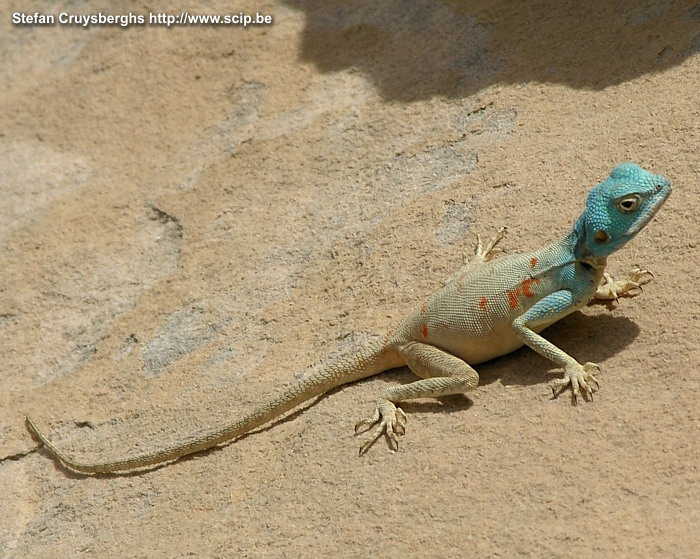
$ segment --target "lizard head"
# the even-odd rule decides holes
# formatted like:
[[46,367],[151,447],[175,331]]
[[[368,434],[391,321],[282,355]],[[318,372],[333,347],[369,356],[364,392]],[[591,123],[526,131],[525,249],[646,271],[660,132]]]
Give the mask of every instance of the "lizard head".
[[583,257],[605,257],[619,249],[639,232],[653,217],[669,196],[671,192],[671,183],[665,177],[651,173],[633,163],[622,163],[613,168],[608,178],[593,188],[588,195],[585,209],[576,225],[579,235],[577,251]]

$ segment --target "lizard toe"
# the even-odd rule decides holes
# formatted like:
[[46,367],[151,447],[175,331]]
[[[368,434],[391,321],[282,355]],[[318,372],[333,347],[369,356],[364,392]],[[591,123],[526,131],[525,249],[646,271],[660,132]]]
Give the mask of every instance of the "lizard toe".
[[594,392],[599,391],[599,383],[597,379],[591,371],[600,371],[600,367],[595,363],[588,362],[583,365],[578,364],[570,369],[566,370],[564,378],[555,380],[551,385],[554,398],[558,397],[566,388],[571,387],[572,393],[572,404],[577,405],[580,396],[592,403]]
[[356,426],[356,435],[360,427],[369,427],[374,426],[368,438],[361,443],[359,451],[360,455],[364,454],[379,438],[382,434],[386,435],[390,448],[395,451],[398,450],[398,436],[405,435],[406,415],[402,409],[398,408],[391,402],[387,400],[383,400],[378,403],[371,418],[361,420]]
[[637,265],[629,272],[629,280],[638,283],[642,285],[649,283],[654,277],[653,273],[649,270],[643,269]]
[[355,425],[354,430],[356,435],[361,431],[366,430],[373,425],[377,424],[381,420],[381,416],[378,406],[374,412],[372,416],[359,420]]

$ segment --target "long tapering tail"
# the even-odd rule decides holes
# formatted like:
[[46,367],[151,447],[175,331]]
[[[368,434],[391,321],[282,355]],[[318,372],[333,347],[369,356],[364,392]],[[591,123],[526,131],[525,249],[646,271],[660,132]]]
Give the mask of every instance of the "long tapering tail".
[[154,451],[141,454],[128,459],[94,463],[86,463],[75,460],[56,448],[30,417],[26,416],[29,428],[43,444],[61,463],[72,470],[84,473],[105,473],[136,469],[176,460],[184,456],[199,452],[231,440],[252,430],[287,412],[308,400],[325,393],[334,388],[378,373],[399,365],[396,354],[388,349],[385,341],[378,340],[352,355],[330,364],[303,381],[292,385],[279,395],[271,399],[243,418],[206,434]]

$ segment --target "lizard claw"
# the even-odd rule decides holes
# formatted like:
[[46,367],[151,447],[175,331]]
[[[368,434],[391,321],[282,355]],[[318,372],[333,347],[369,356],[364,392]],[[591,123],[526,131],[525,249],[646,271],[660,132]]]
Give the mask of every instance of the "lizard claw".
[[397,437],[405,434],[406,414],[401,408],[397,408],[393,403],[387,400],[379,400],[372,416],[358,421],[355,426],[355,434],[357,435],[361,429],[370,428],[374,426],[369,437],[361,444],[359,451],[360,455],[364,454],[376,441],[384,432],[393,451],[398,450],[398,441]]
[[571,386],[572,392],[572,404],[577,406],[579,393],[586,399],[592,403],[594,392],[598,391],[600,386],[598,381],[591,371],[594,370],[599,373],[601,369],[599,365],[595,363],[588,362],[583,365],[577,364],[577,367],[571,371],[569,370],[565,371],[565,377],[554,381],[551,386],[554,398],[558,397],[567,387]]
[[654,278],[654,274],[650,270],[642,269],[639,265],[635,265],[631,271],[629,276],[636,276],[640,279],[646,275],[651,276],[640,283],[645,284]]
[[[625,284],[621,292],[626,293],[635,289],[639,289],[640,293],[642,290],[642,286],[650,282],[654,277],[653,273],[636,265],[630,272],[627,279],[620,283]],[[631,293],[630,296],[634,296]]]

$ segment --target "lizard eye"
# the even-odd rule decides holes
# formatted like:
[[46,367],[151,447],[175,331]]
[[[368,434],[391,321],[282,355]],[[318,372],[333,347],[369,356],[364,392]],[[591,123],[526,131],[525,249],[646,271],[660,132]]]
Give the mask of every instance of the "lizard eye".
[[635,194],[635,195],[626,196],[618,200],[617,204],[620,209],[624,212],[631,212],[636,210],[639,206],[641,202],[641,197]]

